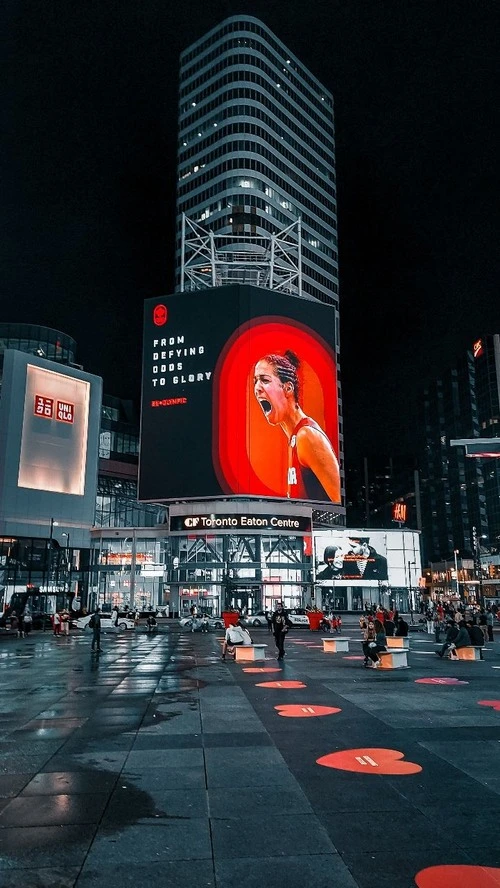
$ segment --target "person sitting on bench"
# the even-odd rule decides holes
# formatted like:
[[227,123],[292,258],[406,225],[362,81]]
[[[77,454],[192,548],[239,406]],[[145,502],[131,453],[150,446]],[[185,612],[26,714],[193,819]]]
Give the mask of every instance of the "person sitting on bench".
[[409,630],[408,624],[402,617],[398,617],[398,620],[396,624],[396,629],[395,636],[400,637],[408,637],[408,628]]
[[470,646],[470,637],[464,620],[461,620],[458,627],[458,633],[449,648],[448,656],[452,659],[458,659],[455,650],[463,647]]
[[484,635],[480,626],[474,623],[472,619],[471,620],[467,620],[466,625],[467,631],[469,635],[471,645],[477,647],[484,647]]
[[380,659],[378,656],[378,651],[386,651],[387,640],[383,623],[379,620],[375,618],[374,625],[375,637],[374,641],[368,641],[363,644],[363,649],[368,662],[365,661],[365,665],[376,668],[380,665]]
[[226,654],[227,653],[234,657],[235,654],[235,645],[251,645],[253,642],[248,630],[243,627],[240,620],[236,624],[228,627],[225,634],[222,651],[222,660],[225,660]]
[[455,640],[458,635],[458,628],[453,618],[448,618],[446,622],[446,635],[444,644],[442,646],[440,651],[436,652],[438,656],[442,658],[447,652],[450,647],[450,645],[455,643]]

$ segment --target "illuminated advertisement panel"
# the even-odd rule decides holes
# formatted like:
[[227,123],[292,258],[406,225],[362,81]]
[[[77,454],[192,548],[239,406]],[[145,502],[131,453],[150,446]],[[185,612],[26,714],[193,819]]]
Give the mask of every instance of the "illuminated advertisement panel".
[[148,300],[145,305],[143,379],[139,499],[153,501],[238,495],[340,503],[337,371],[334,344],[334,316],[331,307],[275,292],[247,286],[235,286]]
[[320,586],[335,586],[336,582],[352,587],[389,585],[391,587],[417,587],[421,573],[420,536],[417,531],[404,529],[382,530],[338,528],[327,531],[319,531],[314,534],[316,581]]
[[387,533],[380,531],[358,531],[341,528],[316,537],[316,582],[327,585],[336,580],[349,581],[349,585],[362,585],[371,580],[377,581],[388,581]]
[[90,391],[90,382],[29,364],[26,369],[26,383],[18,480],[18,487],[83,496],[85,488],[85,481]]

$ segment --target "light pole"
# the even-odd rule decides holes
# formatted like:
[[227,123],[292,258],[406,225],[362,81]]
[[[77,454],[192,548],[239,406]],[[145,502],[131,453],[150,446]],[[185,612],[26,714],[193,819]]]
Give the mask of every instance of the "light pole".
[[409,606],[411,618],[413,622],[414,605],[413,594],[413,590],[411,576],[411,567],[417,564],[413,561],[408,561],[408,571],[409,593]]
[[51,518],[50,521],[50,529],[48,545],[48,555],[47,578],[47,582],[46,587],[47,595],[49,592],[50,576],[51,572],[52,562],[52,553],[53,531],[54,527],[58,526],[58,522]]
[[61,534],[62,537],[66,537],[66,568],[68,588],[67,591],[69,596],[71,592],[71,574],[70,551],[70,534],[65,532]]
[[459,550],[455,549],[454,550],[455,573],[456,585],[456,591],[457,599],[461,600],[460,599],[460,590],[458,574],[458,564],[457,557],[459,553]]
[[472,529],[474,550],[475,571],[479,586],[479,601],[480,607],[484,607],[483,584],[481,558],[481,537],[477,532],[475,525]]

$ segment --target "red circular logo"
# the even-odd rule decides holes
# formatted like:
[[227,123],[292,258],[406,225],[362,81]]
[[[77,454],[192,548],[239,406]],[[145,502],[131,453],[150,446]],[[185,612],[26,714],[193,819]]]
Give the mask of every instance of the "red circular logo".
[[167,321],[168,314],[167,307],[163,304],[159,304],[154,307],[153,314],[153,321],[156,326],[163,326]]

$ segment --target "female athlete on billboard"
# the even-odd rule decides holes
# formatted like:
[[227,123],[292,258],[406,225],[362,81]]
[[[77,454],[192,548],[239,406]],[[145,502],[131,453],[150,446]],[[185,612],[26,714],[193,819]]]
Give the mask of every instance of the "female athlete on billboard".
[[288,458],[287,497],[295,499],[328,500],[337,503],[341,501],[340,488],[340,474],[338,461],[330,441],[326,434],[316,421],[306,415],[299,404],[299,358],[289,349],[284,355],[267,354],[256,363],[254,373],[254,394],[269,424],[275,426],[280,425],[288,440]]

